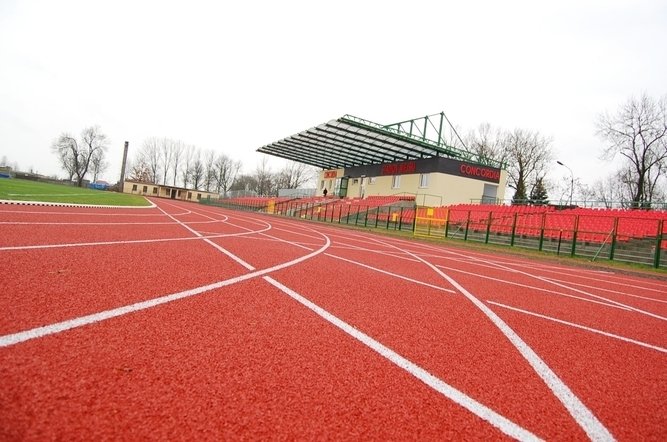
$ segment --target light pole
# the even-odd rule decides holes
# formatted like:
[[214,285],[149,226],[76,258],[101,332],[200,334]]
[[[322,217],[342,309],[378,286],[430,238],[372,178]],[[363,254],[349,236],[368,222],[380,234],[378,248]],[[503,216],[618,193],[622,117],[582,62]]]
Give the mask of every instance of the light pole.
[[572,203],[573,193],[573,188],[574,178],[572,170],[566,165],[562,162],[558,160],[557,159],[557,164],[563,166],[568,169],[571,175],[571,180],[570,193],[569,204],[571,207]]

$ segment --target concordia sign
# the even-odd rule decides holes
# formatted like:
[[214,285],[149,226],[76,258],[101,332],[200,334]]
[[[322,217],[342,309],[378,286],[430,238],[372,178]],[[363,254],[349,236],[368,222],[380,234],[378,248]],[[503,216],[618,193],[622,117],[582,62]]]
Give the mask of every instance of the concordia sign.
[[500,179],[500,170],[491,168],[472,165],[464,163],[460,165],[459,172],[460,170],[461,175],[492,180],[497,181]]
[[352,178],[356,178],[362,176],[379,176],[412,174],[433,173],[440,173],[489,182],[499,183],[501,174],[501,170],[497,168],[443,157],[434,157],[430,158],[391,163],[379,164],[372,164],[345,168],[344,175]]

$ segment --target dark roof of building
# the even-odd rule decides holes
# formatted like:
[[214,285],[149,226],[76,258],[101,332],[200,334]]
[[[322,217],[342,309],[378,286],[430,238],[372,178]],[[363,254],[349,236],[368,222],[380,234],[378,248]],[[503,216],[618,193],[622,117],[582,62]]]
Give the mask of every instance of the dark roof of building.
[[[261,147],[256,151],[325,169],[333,169],[374,164],[389,163],[441,156],[501,167],[496,161],[482,161],[468,151],[447,145],[441,137],[443,122],[446,117],[441,112],[439,126],[437,119],[427,117],[384,126],[373,122],[349,115],[316,126],[275,142]],[[437,134],[434,141],[429,135],[429,129]]]

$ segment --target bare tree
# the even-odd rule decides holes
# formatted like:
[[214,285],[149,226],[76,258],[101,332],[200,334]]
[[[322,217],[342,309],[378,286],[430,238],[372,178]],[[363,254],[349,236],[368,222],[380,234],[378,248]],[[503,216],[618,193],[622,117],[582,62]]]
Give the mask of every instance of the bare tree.
[[204,186],[206,191],[210,192],[212,188],[215,183],[215,165],[214,167],[215,159],[215,152],[211,150],[207,150],[205,154],[204,159]]
[[172,147],[173,141],[165,137],[160,140],[160,150],[161,168],[163,173],[163,177],[162,184],[165,185],[167,184],[167,176],[172,164],[173,160],[173,151]]
[[179,140],[171,140],[172,158],[173,185],[173,186],[177,186],[177,177],[178,175],[180,162],[183,155],[184,147],[184,143]]
[[258,184],[256,178],[250,175],[241,174],[237,178],[229,190],[234,191],[246,191],[253,192],[257,193],[258,188]]
[[316,173],[314,168],[303,163],[301,163],[290,161],[285,166],[278,174],[277,179],[277,187],[280,189],[296,189],[312,179]]
[[183,184],[183,188],[187,188],[190,182],[192,170],[193,163],[193,159],[195,155],[196,148],[192,145],[188,145],[184,147],[183,156],[183,166],[181,169],[181,177]]
[[73,138],[69,133],[62,133],[52,146],[52,149],[57,156],[62,168],[68,173],[68,181],[72,181],[78,167],[78,144],[75,138]]
[[263,196],[267,196],[271,195],[274,188],[274,182],[275,182],[273,174],[268,163],[268,158],[264,156],[261,162],[256,168],[254,176],[257,182],[257,191],[258,195]]
[[224,196],[225,196],[232,184],[241,166],[241,163],[233,160],[224,154],[220,154],[216,159],[214,163],[214,167],[216,187],[216,191]]
[[132,164],[129,168],[129,180],[134,181],[148,183],[152,183],[152,172],[148,164],[144,160],[140,158]]
[[160,169],[162,157],[161,152],[161,140],[156,137],[151,137],[144,140],[142,147],[137,157],[138,161],[143,162],[149,170],[150,172],[149,176],[150,178],[148,182],[157,184],[159,180]]
[[85,177],[89,170],[93,156],[98,155],[104,156],[104,153],[108,147],[107,136],[101,132],[99,126],[90,126],[82,131],[81,137],[78,141],[73,137],[66,133],[61,134],[52,145],[52,150],[57,154],[62,166],[68,173],[71,179],[76,176],[77,185],[82,186]]
[[194,155],[189,175],[195,190],[199,190],[204,180],[204,176],[205,170],[204,165],[201,158],[201,153],[198,149]]
[[479,162],[483,164],[493,165],[496,163],[504,163],[506,159],[506,152],[504,148],[504,141],[506,134],[499,128],[494,128],[488,123],[481,123],[476,130],[472,130],[466,138],[466,143],[469,151],[475,154]]
[[618,153],[626,159],[627,170],[623,178],[628,182],[633,181],[631,199],[633,207],[647,207],[650,203],[653,191],[660,178],[665,172],[664,164],[667,159],[667,101],[666,97],[656,100],[644,94],[638,99],[631,98],[613,115],[606,113],[600,115],[597,122],[597,134],[608,144],[603,153],[603,158],[610,160]]
[[106,161],[106,156],[104,150],[99,150],[91,157],[91,168],[93,175],[93,182],[96,182],[98,179],[98,175],[106,171],[109,165],[108,161]]
[[[536,132],[519,129],[506,133],[503,139],[503,146],[504,156],[507,160],[508,180],[508,186],[516,190],[515,200],[527,198],[527,189],[532,189],[538,179],[546,175],[548,164],[552,161],[551,140]],[[521,193],[521,198],[516,195]]]

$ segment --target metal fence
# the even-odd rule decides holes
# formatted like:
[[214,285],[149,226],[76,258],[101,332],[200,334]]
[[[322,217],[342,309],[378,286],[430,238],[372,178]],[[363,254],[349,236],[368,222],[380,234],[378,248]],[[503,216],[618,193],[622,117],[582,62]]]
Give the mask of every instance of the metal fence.
[[258,201],[235,203],[224,200],[201,201],[204,203],[239,210],[258,211],[308,220],[389,230],[412,232],[417,236],[433,238],[449,238],[482,243],[524,248],[547,252],[562,256],[584,257],[593,261],[608,260],[625,262],[667,269],[667,214],[651,216],[650,212],[638,212],[636,217],[631,211],[614,215],[589,213],[543,212],[500,212],[418,207],[405,203],[375,206],[361,202],[347,202],[343,200],[304,202],[298,200],[277,202]]

